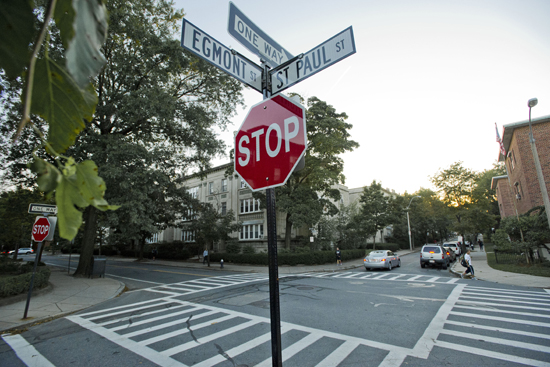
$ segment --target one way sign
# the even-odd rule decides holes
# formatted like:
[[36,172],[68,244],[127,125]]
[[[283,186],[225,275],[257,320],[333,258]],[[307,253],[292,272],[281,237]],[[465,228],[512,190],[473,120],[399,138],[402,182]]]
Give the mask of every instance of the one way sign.
[[271,85],[271,93],[276,94],[330,66],[355,53],[356,51],[352,27],[350,27],[314,48],[306,53],[301,57],[297,57],[289,63],[283,64],[270,71]]

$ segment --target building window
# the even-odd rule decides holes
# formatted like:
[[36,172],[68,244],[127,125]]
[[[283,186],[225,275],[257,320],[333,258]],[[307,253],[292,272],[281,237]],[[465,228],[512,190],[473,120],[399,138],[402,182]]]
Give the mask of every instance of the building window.
[[194,231],[184,230],[183,232],[182,230],[182,235],[181,240],[184,242],[195,242],[195,233]]
[[225,216],[227,213],[227,204],[226,202],[222,202],[221,205],[221,215]]
[[188,189],[188,191],[187,191],[192,198],[197,199],[199,190],[199,186]]
[[510,160],[510,164],[511,170],[514,170],[515,168],[516,163],[515,156],[513,151],[509,151],[508,156]]
[[520,183],[516,181],[514,184],[514,189],[517,201],[522,199],[523,192],[522,191],[521,185]]
[[225,178],[221,180],[221,184],[222,192],[227,192],[228,190],[228,180]]
[[247,186],[246,182],[242,179],[241,178],[240,187],[241,189],[246,188],[247,188]]
[[261,211],[260,206],[260,201],[259,199],[249,198],[250,199],[246,199],[240,200],[240,212],[241,214],[248,213],[257,212]]
[[243,225],[241,229],[240,236],[240,240],[252,240],[259,239],[263,238],[263,224],[253,224],[251,225]]
[[208,185],[208,193],[210,194],[214,194],[214,182],[209,182]]
[[151,236],[153,237],[148,238],[146,241],[146,243],[158,243],[159,239],[159,233],[156,233]]

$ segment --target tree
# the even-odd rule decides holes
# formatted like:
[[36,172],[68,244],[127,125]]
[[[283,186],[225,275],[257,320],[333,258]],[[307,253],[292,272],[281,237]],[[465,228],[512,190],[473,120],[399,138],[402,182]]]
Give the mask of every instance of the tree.
[[[233,232],[238,231],[241,227],[241,223],[232,223],[235,219],[234,213],[230,209],[226,214],[220,213],[219,209],[208,203],[201,203],[198,207],[198,212],[196,213],[196,217],[191,223],[188,229],[195,232],[195,239],[200,248],[206,249],[210,252],[213,248],[214,243],[221,240],[225,241],[229,239],[229,234]],[[208,257],[208,266],[210,266],[210,257]]]
[[[214,127],[225,128],[236,107],[242,103],[241,85],[231,77],[183,50],[174,36],[183,16],[183,12],[172,9],[173,2],[162,0],[140,0],[129,2],[118,0],[111,0],[107,2],[110,21],[110,28],[102,50],[107,61],[94,80],[98,103],[89,124],[78,136],[76,144],[70,151],[78,162],[92,157],[99,167],[98,172],[104,177],[107,188],[106,198],[111,202],[123,205],[121,213],[114,212],[100,218],[116,233],[126,233],[133,238],[139,237],[141,241],[151,232],[171,222],[171,218],[158,216],[162,212],[170,212],[173,201],[184,202],[183,191],[178,193],[170,188],[190,169],[208,169],[211,157],[223,153],[224,145],[216,135]],[[91,271],[91,259],[98,226],[98,212],[89,208],[83,213],[84,233],[79,264],[74,275],[85,276]],[[156,208],[150,210],[136,201],[141,197]],[[132,182],[142,172],[145,177]],[[156,202],[158,194],[165,199]],[[168,193],[181,196],[168,198]]]
[[372,185],[364,187],[360,200],[361,205],[362,203],[361,211],[357,220],[361,223],[363,232],[366,237],[374,236],[373,247],[375,249],[376,239],[376,234],[383,229],[396,221],[399,210],[396,200],[392,197],[385,194],[381,184],[373,180]]
[[[349,131],[353,126],[346,122],[348,116],[344,113],[337,113],[334,107],[315,97],[310,97],[307,102],[308,108],[306,113],[308,146],[305,157],[305,167],[301,170],[292,174],[285,185],[275,188],[277,211],[285,213],[285,248],[290,249],[290,244],[292,227],[311,226],[317,223],[323,214],[328,215],[333,215],[337,213],[337,207],[333,204],[340,199],[340,191],[333,186],[345,182],[343,171],[344,161],[339,155],[352,150],[359,146],[357,142],[350,139]],[[259,198],[263,198],[265,203],[265,195],[255,194]]]

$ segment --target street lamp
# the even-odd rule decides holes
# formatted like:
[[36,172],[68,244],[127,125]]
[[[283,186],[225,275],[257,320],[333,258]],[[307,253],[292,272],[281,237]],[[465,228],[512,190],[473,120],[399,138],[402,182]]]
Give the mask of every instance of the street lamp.
[[529,113],[529,139],[533,156],[534,161],[539,183],[540,188],[545,208],[547,219],[550,227],[550,202],[540,163],[540,162],[533,134],[531,122],[531,108],[537,105],[538,101],[537,98],[533,98],[528,101]]
[[412,244],[411,233],[410,222],[409,213],[409,209],[414,198],[421,198],[421,196],[413,196],[410,201],[409,204],[406,209],[405,208],[407,214],[408,230],[409,240],[410,248],[411,252],[413,249]]

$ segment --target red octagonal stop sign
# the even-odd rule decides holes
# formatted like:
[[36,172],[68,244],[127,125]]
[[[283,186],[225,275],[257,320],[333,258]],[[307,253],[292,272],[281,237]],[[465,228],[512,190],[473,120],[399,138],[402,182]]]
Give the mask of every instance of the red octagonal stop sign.
[[251,107],[235,138],[235,170],[247,183],[255,191],[283,185],[295,168],[307,148],[307,141],[305,111],[304,107],[283,95],[277,95]]
[[49,220],[45,217],[37,217],[37,218],[33,226],[32,235],[33,240],[37,242],[41,242],[48,236],[50,229],[50,224]]

